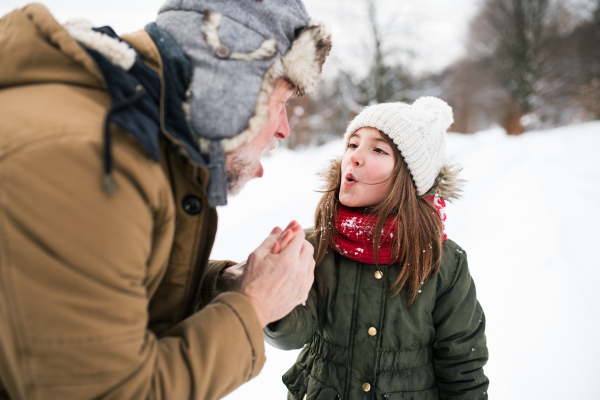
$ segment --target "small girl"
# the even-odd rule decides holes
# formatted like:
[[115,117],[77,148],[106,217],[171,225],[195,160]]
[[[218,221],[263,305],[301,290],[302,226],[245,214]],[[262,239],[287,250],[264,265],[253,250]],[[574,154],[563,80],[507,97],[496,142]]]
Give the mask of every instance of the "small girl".
[[315,228],[306,232],[314,247],[316,264],[314,284],[306,303],[295,308],[289,315],[265,328],[266,341],[275,347],[286,350],[304,347],[294,365],[283,377],[289,400],[372,399],[412,399],[416,400],[453,399],[487,399],[488,379],[482,370],[488,359],[485,335],[485,316],[476,296],[475,286],[469,273],[465,251],[444,235],[445,201],[457,198],[462,181],[457,176],[460,170],[445,162],[445,132],[453,121],[451,108],[442,100],[424,96],[413,104],[389,103],[368,107],[351,122],[345,134],[346,151],[341,159],[333,161],[325,175],[327,188],[315,213]]

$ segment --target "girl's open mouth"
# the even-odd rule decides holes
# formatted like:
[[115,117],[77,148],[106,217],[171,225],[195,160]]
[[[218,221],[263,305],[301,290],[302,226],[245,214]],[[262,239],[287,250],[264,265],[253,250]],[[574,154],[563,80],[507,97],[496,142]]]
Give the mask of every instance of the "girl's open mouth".
[[345,178],[345,184],[347,185],[351,185],[357,182],[358,182],[352,174],[347,174]]

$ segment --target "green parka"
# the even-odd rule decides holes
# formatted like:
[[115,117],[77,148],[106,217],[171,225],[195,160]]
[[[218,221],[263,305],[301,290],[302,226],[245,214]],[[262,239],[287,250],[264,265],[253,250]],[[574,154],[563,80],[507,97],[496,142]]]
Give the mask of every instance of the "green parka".
[[288,399],[322,400],[339,399],[435,400],[440,399],[487,399],[488,379],[482,370],[488,359],[485,334],[485,316],[476,296],[475,286],[468,270],[466,252],[449,239],[443,243],[442,261],[439,273],[425,283],[413,304],[407,308],[407,294],[404,289],[393,298],[388,290],[398,275],[399,265],[379,269],[374,265],[353,261],[329,249],[323,261],[315,270],[315,282],[305,306],[298,306],[286,317],[264,329],[266,341],[275,347],[286,350],[304,347],[294,365],[282,378],[289,391]]

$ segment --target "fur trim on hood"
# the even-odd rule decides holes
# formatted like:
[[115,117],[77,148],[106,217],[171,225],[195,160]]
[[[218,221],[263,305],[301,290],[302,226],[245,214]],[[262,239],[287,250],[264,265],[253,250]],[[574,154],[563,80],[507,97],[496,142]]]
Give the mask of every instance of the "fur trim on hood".
[[130,69],[135,62],[136,54],[135,50],[130,47],[127,43],[111,37],[100,32],[94,31],[92,23],[85,19],[81,18],[75,18],[67,21],[63,26],[70,36],[87,47],[95,50],[102,54],[114,64],[126,71]]
[[436,195],[448,201],[461,198],[465,180],[459,177],[462,168],[452,163],[446,162],[441,168],[432,186],[422,197],[432,196]]

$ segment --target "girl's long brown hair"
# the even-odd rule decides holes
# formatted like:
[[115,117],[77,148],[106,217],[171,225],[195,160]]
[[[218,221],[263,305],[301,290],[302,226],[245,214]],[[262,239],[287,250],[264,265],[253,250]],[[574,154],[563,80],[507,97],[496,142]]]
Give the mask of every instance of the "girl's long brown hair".
[[[397,224],[397,232],[392,255],[395,260],[400,253],[400,273],[389,290],[394,292],[392,296],[397,295],[405,286],[408,294],[408,307],[414,302],[423,283],[437,273],[441,263],[443,228],[439,214],[433,205],[418,194],[409,170],[398,148],[386,134],[379,132],[393,150],[395,161],[394,169],[389,179],[394,179],[390,193],[384,201],[368,210],[377,217],[374,232],[373,249],[375,256],[375,264],[377,264],[378,249],[384,224],[389,217],[394,218]],[[337,226],[337,217],[341,179],[341,158],[333,161],[325,177],[326,188],[315,213],[315,233],[318,245],[316,261],[317,266],[322,262],[329,245],[338,250],[333,239],[338,235]]]

